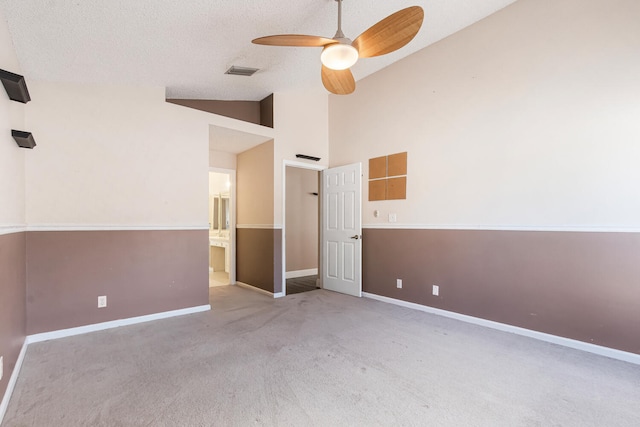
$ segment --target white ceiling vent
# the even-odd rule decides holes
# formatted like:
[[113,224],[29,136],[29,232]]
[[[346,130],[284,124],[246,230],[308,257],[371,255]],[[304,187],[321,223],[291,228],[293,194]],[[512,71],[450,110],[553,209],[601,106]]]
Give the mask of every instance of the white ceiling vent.
[[247,77],[251,76],[258,71],[260,70],[256,68],[240,67],[236,66],[232,66],[224,73],[226,74],[242,76],[247,76]]

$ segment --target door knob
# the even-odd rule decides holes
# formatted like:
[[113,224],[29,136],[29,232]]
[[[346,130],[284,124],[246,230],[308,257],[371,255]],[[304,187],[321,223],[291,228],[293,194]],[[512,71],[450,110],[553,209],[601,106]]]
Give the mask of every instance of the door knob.
[[359,235],[358,235],[351,236],[351,239],[355,239],[356,240],[361,239],[361,236]]

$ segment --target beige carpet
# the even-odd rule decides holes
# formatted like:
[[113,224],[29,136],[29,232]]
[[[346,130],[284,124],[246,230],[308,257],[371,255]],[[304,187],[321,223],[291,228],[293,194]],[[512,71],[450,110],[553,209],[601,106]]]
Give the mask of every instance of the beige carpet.
[[640,367],[566,348],[370,300],[355,298],[320,290],[293,295],[277,300],[239,287],[229,286],[211,288],[213,311],[31,345],[4,422],[3,426],[316,426],[640,426]]

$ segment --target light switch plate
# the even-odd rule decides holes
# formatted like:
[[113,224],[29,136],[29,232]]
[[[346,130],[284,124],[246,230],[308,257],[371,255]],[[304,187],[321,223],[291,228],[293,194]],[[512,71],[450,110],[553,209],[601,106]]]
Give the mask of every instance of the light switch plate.
[[432,294],[435,296],[439,296],[439,286],[437,285],[433,285],[432,290]]
[[98,308],[103,308],[107,306],[107,297],[105,296],[99,296],[98,299]]

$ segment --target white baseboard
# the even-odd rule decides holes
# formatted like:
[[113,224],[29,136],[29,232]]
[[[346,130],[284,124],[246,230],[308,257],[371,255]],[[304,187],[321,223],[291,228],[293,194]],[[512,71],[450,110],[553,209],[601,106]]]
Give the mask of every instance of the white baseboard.
[[283,293],[280,293],[276,294],[243,282],[237,281],[236,280],[236,285],[241,287],[267,295],[274,298],[277,298],[285,295],[279,295]]
[[365,297],[392,304],[462,321],[531,338],[595,354],[630,363],[640,365],[640,355],[571,339],[540,332],[519,327],[470,316],[422,305],[374,294],[364,292],[361,294]]
[[285,278],[287,279],[303,277],[307,276],[318,275],[318,268],[313,268],[315,269],[298,270],[294,271],[289,271],[285,273]]
[[28,343],[26,338],[20,352],[14,368],[3,397],[0,403],[0,425],[1,425],[7,409],[11,397],[20,372],[23,363]]
[[205,305],[182,309],[175,310],[147,315],[130,318],[122,319],[84,326],[42,333],[28,336],[26,340],[28,344],[56,339],[93,332],[124,326],[173,317],[207,311],[211,310],[211,305]]
[[285,293],[284,292],[280,292],[278,293],[274,293],[273,296],[275,298],[280,298],[285,296]]

